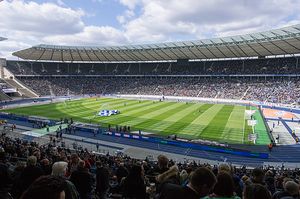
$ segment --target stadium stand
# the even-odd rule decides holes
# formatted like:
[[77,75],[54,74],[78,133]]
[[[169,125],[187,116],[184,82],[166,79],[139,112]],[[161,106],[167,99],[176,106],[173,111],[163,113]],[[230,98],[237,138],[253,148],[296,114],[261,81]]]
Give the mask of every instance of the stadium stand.
[[[45,145],[40,145],[34,142],[23,141],[18,138],[13,138],[3,132],[0,138],[1,147],[0,150],[0,164],[1,168],[0,173],[1,179],[0,194],[1,198],[19,198],[27,188],[27,193],[33,188],[30,184],[41,181],[39,177],[48,178],[46,175],[61,176],[68,185],[64,190],[68,196],[65,198],[79,198],[78,195],[82,198],[94,198],[96,194],[101,198],[122,198],[122,196],[128,198],[154,198],[154,197],[171,199],[174,192],[178,194],[187,192],[192,195],[188,198],[197,198],[206,196],[210,198],[216,195],[225,197],[246,198],[247,189],[258,184],[263,185],[261,188],[266,190],[269,199],[273,193],[273,198],[280,198],[290,196],[294,198],[299,198],[299,170],[287,170],[283,167],[279,168],[270,167],[251,169],[244,167],[234,167],[226,163],[218,165],[210,165],[205,163],[187,162],[176,162],[163,155],[158,156],[157,162],[146,158],[144,160],[136,159],[121,154],[115,155],[98,155],[85,149],[73,149],[63,148],[51,142]],[[204,184],[209,184],[211,188],[206,191],[201,191],[196,187]],[[187,185],[186,190],[181,190]],[[254,198],[262,198],[258,196]],[[37,197],[30,197],[33,199]]]
[[266,80],[263,78],[258,79],[242,78],[186,78],[179,77],[151,78],[117,77],[62,77],[58,78],[45,77],[41,78],[31,77],[24,77],[19,79],[42,96],[50,95],[63,96],[71,94],[71,95],[94,94],[133,94],[146,95],[151,94],[155,95],[178,96],[184,96],[229,99],[241,99],[259,101],[263,101],[275,103],[292,104],[298,104],[299,96],[299,80],[295,78],[275,79],[269,78]]
[[[26,88],[30,88],[41,96],[58,96],[108,94],[122,94],[186,96],[220,99],[237,99],[295,105],[299,105],[299,57],[294,55],[300,53],[300,25],[296,25],[267,32],[191,42],[178,42],[148,45],[111,47],[108,49],[100,47],[88,47],[40,45],[13,53],[20,58],[34,61],[7,61],[5,66],[13,75],[3,80],[3,86],[8,85],[19,90],[24,88],[28,97],[36,97],[35,93]],[[57,143],[67,138],[63,136],[62,129],[56,135],[45,142],[38,142],[34,136],[19,134],[20,138],[13,137],[12,133],[17,124],[9,125],[3,120],[5,127],[11,128],[10,132],[3,129],[0,139],[0,199],[12,198],[33,199],[47,198],[88,199],[96,198],[153,199],[212,198],[275,199],[300,198],[299,188],[299,169],[286,169],[283,163],[281,167],[247,168],[241,165],[244,161],[254,166],[267,160],[229,155],[223,158],[221,163],[215,165],[197,161],[183,162],[168,159],[165,155],[159,155],[155,161],[146,157],[142,159],[136,159],[120,153],[112,155],[96,153],[84,148],[69,148]],[[184,150],[176,146],[138,141],[101,134],[99,140],[159,151],[171,152],[196,157],[205,157],[219,161],[221,153],[189,148]],[[270,162],[275,163],[284,160],[291,163],[298,162],[298,146],[291,145],[271,149],[268,153]],[[75,136],[80,137],[79,141],[84,142],[83,138],[96,141],[96,134],[78,132]],[[227,157],[234,162],[241,163],[239,168],[226,163]],[[254,155],[267,150],[266,146],[260,145]],[[242,145],[240,149],[245,151],[252,146]],[[235,151],[232,147],[227,151]]]
[[7,68],[19,79],[34,90],[41,96],[54,95],[59,96],[71,94],[73,95],[88,94],[149,94],[164,95],[187,96],[211,98],[221,98],[250,100],[289,104],[298,104],[299,97],[298,92],[298,78],[299,70],[298,63],[299,57],[285,57],[283,58],[267,58],[236,60],[202,61],[189,62],[187,66],[181,66],[176,62],[146,63],[79,63],[45,62],[7,61]]
[[276,75],[279,74],[299,74],[300,71],[299,66],[299,57],[287,57],[285,58],[271,58],[249,59],[205,61],[191,61],[185,66],[183,66],[177,62],[138,63],[75,63],[53,62],[39,62],[17,61],[8,61],[7,66],[16,76],[21,75],[239,75],[262,74]]

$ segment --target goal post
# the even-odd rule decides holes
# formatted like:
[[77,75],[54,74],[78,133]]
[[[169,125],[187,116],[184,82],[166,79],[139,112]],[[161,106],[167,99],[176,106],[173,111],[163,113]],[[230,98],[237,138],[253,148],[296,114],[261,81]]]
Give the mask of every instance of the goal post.
[[245,110],[245,119],[247,120],[251,120],[256,111],[257,110]]
[[257,119],[256,121],[254,117],[253,117],[256,111],[257,110],[245,110],[244,119],[245,121],[246,119],[247,125],[252,127],[252,134],[251,132],[248,136],[248,140],[250,141],[253,141],[254,145],[256,142],[257,136],[255,132],[255,126],[257,123]]

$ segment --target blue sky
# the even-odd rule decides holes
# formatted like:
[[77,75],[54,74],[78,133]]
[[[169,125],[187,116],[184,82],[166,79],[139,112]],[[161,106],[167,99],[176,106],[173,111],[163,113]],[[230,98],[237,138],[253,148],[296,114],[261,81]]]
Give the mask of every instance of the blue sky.
[[190,0],[34,0],[5,0],[0,2],[0,12],[2,16],[0,23],[0,35],[9,39],[0,43],[0,57],[12,58],[12,52],[40,44],[71,45],[122,45],[191,40],[235,35],[261,31],[297,24],[300,20],[300,0]]

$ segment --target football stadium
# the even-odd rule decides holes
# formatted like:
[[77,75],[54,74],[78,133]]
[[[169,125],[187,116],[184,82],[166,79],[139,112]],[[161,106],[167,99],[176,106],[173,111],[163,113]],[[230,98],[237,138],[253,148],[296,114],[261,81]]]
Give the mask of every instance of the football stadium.
[[[201,198],[268,199],[299,198],[300,134],[300,24],[296,15],[285,16],[286,21],[260,29],[243,28],[229,23],[214,25],[215,29],[202,29],[200,37],[171,29],[163,34],[164,27],[153,23],[153,31],[141,41],[144,26],[138,28],[134,26],[146,13],[154,11],[147,6],[160,6],[160,0],[151,3],[119,1],[114,2],[98,1],[78,5],[64,1],[29,1],[5,0],[0,2],[0,11],[8,15],[6,27],[0,23],[0,29],[3,33],[0,38],[0,131],[0,199],[53,199],[122,199],[142,199]],[[113,27],[96,26],[94,20],[98,14],[87,14],[85,10],[94,6],[104,9],[101,16],[112,17],[105,6],[125,5],[124,15],[115,17],[125,30],[116,33]],[[31,19],[31,23],[16,21],[14,14],[8,14],[9,7]],[[24,14],[18,8],[39,10],[46,15]],[[69,33],[84,25],[93,32]],[[188,13],[183,13],[182,19],[172,18],[180,28]],[[46,22],[53,25],[43,37],[43,27]],[[76,14],[75,21],[65,22],[62,16],[69,17]],[[163,18],[168,13],[167,19],[173,17],[173,11],[158,15]],[[49,16],[58,17],[58,21],[48,21]],[[94,31],[101,35],[91,40]],[[106,39],[121,34],[121,39]],[[134,35],[137,42],[130,41],[130,34]],[[164,36],[155,35],[156,27]],[[21,40],[17,39],[21,33],[27,33]],[[241,6],[250,9],[252,5],[244,4]],[[12,26],[9,20],[15,21],[16,25]],[[151,19],[159,16],[146,15]],[[191,20],[185,27],[195,23]],[[112,11],[122,8],[117,6]],[[39,17],[42,22],[35,22]],[[75,28],[71,26],[79,22]],[[138,16],[139,8],[142,15]]]

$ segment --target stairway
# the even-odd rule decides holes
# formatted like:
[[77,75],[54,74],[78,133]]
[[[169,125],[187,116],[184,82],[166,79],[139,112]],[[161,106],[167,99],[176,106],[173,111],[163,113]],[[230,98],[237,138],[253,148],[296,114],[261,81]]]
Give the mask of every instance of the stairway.
[[16,88],[19,93],[24,97],[30,98],[39,97],[37,94],[22,84],[21,82],[14,78],[15,79],[4,79],[6,83],[10,85],[11,87]]
[[11,100],[11,97],[10,97],[1,90],[0,91],[0,101]]

